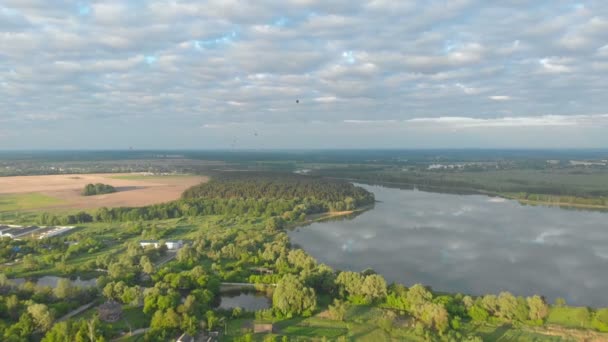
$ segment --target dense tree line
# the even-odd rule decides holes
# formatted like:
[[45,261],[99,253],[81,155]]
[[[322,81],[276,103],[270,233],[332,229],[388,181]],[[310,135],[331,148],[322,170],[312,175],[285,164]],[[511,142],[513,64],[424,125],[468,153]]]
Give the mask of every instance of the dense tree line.
[[83,212],[61,216],[44,213],[39,218],[39,223],[45,225],[72,224],[94,222],[113,222],[159,220],[190,216],[215,215],[246,215],[266,218],[279,216],[288,221],[295,221],[304,219],[306,215],[334,211],[352,210],[374,202],[374,195],[364,189],[346,182],[294,175],[286,175],[259,173],[235,173],[228,176],[221,175],[209,182],[192,188],[184,192],[182,199],[166,203],[136,208],[121,207],[117,208],[102,208],[93,214]]
[[82,192],[83,197],[84,196],[91,196],[96,195],[113,193],[117,191],[113,186],[107,184],[97,183],[95,184],[87,184],[84,188]]
[[453,171],[434,171],[422,170],[404,171],[400,168],[390,167],[329,167],[313,171],[315,176],[331,177],[374,184],[383,184],[387,185],[416,187],[433,191],[457,191],[468,192],[475,191],[498,194],[509,193],[523,193],[533,195],[568,196],[584,203],[587,198],[608,197],[608,189],[604,186],[605,182],[599,180],[595,186],[581,184],[580,178],[586,176],[596,179],[602,172],[578,175],[573,172],[565,174],[557,172],[553,173],[547,172],[547,177],[539,179],[537,175],[532,173],[526,177],[519,174],[510,176],[494,171],[485,171],[477,172],[459,170]]
[[249,198],[260,199],[264,198],[283,199],[306,199],[316,200],[326,203],[345,201],[350,204],[352,208],[373,203],[374,199],[373,195],[367,191],[350,183],[336,180],[330,180],[318,177],[312,177],[293,174],[274,173],[231,172],[233,173],[225,173],[214,178],[209,182],[191,188],[184,192],[183,199],[204,198]]

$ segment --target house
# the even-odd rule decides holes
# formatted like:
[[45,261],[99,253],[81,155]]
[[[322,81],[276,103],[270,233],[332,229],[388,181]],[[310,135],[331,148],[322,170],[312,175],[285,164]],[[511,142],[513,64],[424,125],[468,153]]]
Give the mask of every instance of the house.
[[[169,251],[176,251],[183,247],[184,245],[184,241],[182,240],[167,240],[169,241],[165,241],[164,245],[166,246]],[[151,246],[154,248],[158,248],[163,244],[158,240],[141,240],[139,243],[142,248],[145,248]]]
[[24,237],[37,237],[41,239],[60,235],[76,227],[70,226],[46,226],[42,227],[34,226],[27,226],[4,225],[0,225],[0,237],[7,237],[13,239]]
[[31,234],[40,229],[40,227],[36,226],[25,227],[17,226],[8,226],[8,228],[4,228],[7,226],[3,226],[1,231],[0,229],[0,237],[8,237],[12,239],[14,239],[25,236],[29,234]]
[[183,247],[184,243],[183,240],[176,240],[178,241],[172,240],[168,240],[170,241],[166,241],[165,244],[166,245],[168,250],[172,250],[173,251],[178,250]]
[[44,232],[39,235],[38,239],[48,238],[61,235],[75,228],[74,226],[60,226],[56,227],[47,227],[48,229]]
[[157,240],[143,240],[139,242],[139,243],[142,248],[145,248],[151,246],[154,248],[159,248],[160,246],[160,242]]

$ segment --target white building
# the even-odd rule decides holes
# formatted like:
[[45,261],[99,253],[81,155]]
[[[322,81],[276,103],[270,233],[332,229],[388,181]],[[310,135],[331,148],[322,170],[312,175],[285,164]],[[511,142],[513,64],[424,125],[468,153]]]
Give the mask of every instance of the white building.
[[[183,240],[169,240],[164,243],[168,250],[173,251],[174,251],[178,250],[184,246],[184,244]],[[161,246],[161,242],[157,240],[143,240],[139,242],[140,246],[144,248],[151,246],[154,248],[158,248]]]
[[153,248],[159,248],[160,246],[160,242],[157,240],[143,240],[139,243],[141,247],[145,248],[151,246],[153,246]]
[[176,240],[172,240],[170,241],[166,241],[165,244],[166,245],[168,250],[178,250],[183,247],[184,243],[183,240],[179,240],[175,241]]

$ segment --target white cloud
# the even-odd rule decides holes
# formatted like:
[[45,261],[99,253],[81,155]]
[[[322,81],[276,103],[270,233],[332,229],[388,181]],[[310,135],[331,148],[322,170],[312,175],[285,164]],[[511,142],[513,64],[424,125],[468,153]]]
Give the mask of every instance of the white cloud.
[[556,115],[550,115],[523,117],[482,118],[462,117],[417,118],[406,120],[406,123],[418,125],[432,126],[440,128],[445,127],[455,129],[478,128],[506,128],[529,127],[567,127],[603,125],[608,124],[608,114],[599,114],[597,115],[574,115],[570,116]]
[[551,58],[544,58],[539,60],[539,62],[544,71],[548,72],[549,73],[567,73],[572,71],[572,68],[566,65],[562,64],[563,59]]
[[324,103],[329,103],[338,101],[338,98],[334,96],[324,96],[322,97],[316,97],[314,100],[314,101]]
[[362,120],[352,119],[343,120],[343,122],[347,124],[365,125],[386,124],[391,124],[398,123],[398,121],[396,120]]
[[[387,142],[382,131],[424,124],[424,118],[444,118],[427,121],[426,125],[465,127],[524,127],[527,123],[539,127],[566,127],[576,134],[587,120],[576,113],[602,113],[608,105],[608,83],[603,75],[608,69],[608,47],[606,40],[608,3],[600,1],[587,2],[578,10],[552,2],[537,7],[520,0],[501,2],[468,0],[410,1],[371,0],[366,2],[306,0],[266,1],[251,3],[235,0],[212,0],[205,3],[189,0],[120,1],[104,0],[78,3],[67,0],[3,0],[0,11],[0,119],[4,131],[22,131],[25,138],[13,145],[47,146],[51,138],[32,133],[51,124],[57,135],[69,136],[69,125],[79,125],[79,131],[101,134],[97,127],[105,123],[140,122],[141,128],[136,138],[153,145],[158,135],[145,135],[173,125],[176,131],[223,125],[236,130],[234,123],[285,124],[286,130],[303,122],[329,122],[359,143]],[[116,135],[90,140],[102,143],[122,136],[135,138],[128,125],[119,125],[109,132]],[[56,117],[45,122],[39,115],[50,108]],[[397,145],[408,138],[403,134],[390,142]],[[178,133],[167,137],[167,143],[184,137]],[[606,146],[608,140],[596,139],[595,145]],[[359,138],[364,130],[369,130],[369,140]],[[538,116],[549,112],[564,119]],[[281,146],[284,142],[276,139],[273,146]]]
[[475,95],[480,93],[484,91],[483,89],[473,87],[469,87],[464,85],[460,83],[457,83],[456,86],[462,90],[465,94],[470,95]]
[[488,98],[495,101],[508,101],[512,99],[512,97],[511,96],[503,95],[492,95],[494,96],[489,96]]

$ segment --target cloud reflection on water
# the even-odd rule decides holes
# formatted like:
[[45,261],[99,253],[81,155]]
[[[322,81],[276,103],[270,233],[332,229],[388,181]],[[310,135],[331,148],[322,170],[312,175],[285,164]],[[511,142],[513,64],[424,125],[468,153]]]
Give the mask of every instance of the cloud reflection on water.
[[491,199],[485,196],[444,194],[386,188],[375,186],[364,186],[374,192],[379,202],[375,208],[350,220],[317,223],[290,233],[293,242],[301,246],[319,260],[338,269],[361,270],[371,267],[391,281],[398,281],[409,285],[421,282],[439,290],[477,294],[494,293],[507,290],[519,295],[543,294],[549,298],[564,297],[572,304],[599,306],[608,306],[608,264],[606,260],[608,254],[607,213],[544,207],[523,206],[516,202]]

